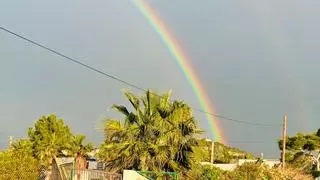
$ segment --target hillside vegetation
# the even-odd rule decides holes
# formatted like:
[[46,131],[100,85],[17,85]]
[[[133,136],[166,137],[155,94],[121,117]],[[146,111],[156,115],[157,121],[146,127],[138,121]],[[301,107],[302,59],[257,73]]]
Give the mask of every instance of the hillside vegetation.
[[[238,159],[255,159],[255,156],[251,153],[241,150],[240,149],[227,146],[219,142],[215,142],[214,145],[214,163],[236,163]],[[209,141],[205,139],[200,139],[199,142],[203,150],[205,151],[203,155],[204,157],[204,161],[206,162],[210,162],[211,156],[212,143]]]

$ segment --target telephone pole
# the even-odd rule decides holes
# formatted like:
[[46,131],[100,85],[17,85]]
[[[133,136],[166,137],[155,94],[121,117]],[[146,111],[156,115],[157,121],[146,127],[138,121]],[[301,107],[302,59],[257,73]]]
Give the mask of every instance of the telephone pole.
[[285,112],[283,119],[283,129],[282,136],[283,134],[282,149],[282,167],[285,168],[285,162],[286,146],[286,133],[287,129],[286,131],[287,121],[287,116]]
[[9,147],[11,147],[14,141],[14,137],[13,136],[9,136]]
[[214,162],[214,140],[210,141],[212,142],[211,149],[211,164],[215,163]]

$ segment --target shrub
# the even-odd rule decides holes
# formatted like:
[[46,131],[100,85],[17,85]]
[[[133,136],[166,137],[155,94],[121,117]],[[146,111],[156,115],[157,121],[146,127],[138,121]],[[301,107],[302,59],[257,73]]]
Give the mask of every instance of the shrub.
[[320,171],[313,171],[312,173],[313,177],[320,177]]
[[201,179],[206,180],[215,180],[222,179],[226,173],[226,171],[224,171],[219,168],[211,166],[203,166],[201,177]]
[[36,159],[29,155],[23,152],[19,151],[5,150],[7,151],[0,152],[0,179],[9,179],[7,180],[22,179],[20,180],[28,179],[32,180],[33,179],[38,179],[39,175],[39,167],[40,169],[39,163]]
[[239,166],[229,174],[229,178],[232,179],[246,179],[250,180],[259,179],[270,179],[272,175],[267,166],[263,164],[259,163],[244,163],[243,165]]
[[270,168],[266,165],[261,163],[244,163],[243,165],[239,166],[234,170],[226,174],[221,178],[219,179],[246,180],[254,180],[258,179],[269,180],[276,180],[280,179],[293,180],[310,180],[314,179],[311,176],[307,175],[301,171],[291,168],[281,169],[283,168]]

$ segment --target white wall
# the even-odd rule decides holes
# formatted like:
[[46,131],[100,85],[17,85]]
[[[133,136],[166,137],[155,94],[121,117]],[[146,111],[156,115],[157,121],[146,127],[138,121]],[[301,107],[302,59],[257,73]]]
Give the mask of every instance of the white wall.
[[148,179],[142,176],[138,173],[136,171],[130,170],[124,170],[123,175],[123,180],[148,180]]

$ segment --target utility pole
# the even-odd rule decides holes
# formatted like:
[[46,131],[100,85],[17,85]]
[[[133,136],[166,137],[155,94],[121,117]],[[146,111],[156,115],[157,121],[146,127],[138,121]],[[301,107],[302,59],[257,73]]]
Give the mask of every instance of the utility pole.
[[210,141],[212,142],[211,149],[211,164],[215,163],[214,162],[214,140]]
[[285,162],[286,146],[286,133],[287,129],[286,131],[287,121],[287,116],[285,112],[283,119],[283,130],[282,135],[283,135],[282,150],[282,167],[285,168]]
[[12,145],[14,141],[14,137],[13,136],[9,136],[9,147],[11,148]]

